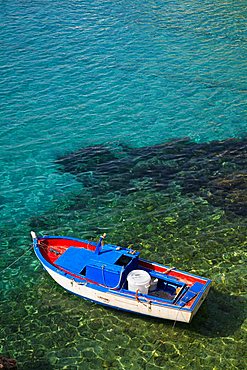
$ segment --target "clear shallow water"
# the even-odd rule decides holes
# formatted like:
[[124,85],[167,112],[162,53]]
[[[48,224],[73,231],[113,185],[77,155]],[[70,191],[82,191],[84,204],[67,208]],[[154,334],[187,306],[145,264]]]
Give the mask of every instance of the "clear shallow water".
[[[30,368],[75,368],[80,363],[89,368],[93,366],[96,353],[98,368],[160,368],[169,364],[169,368],[241,368],[241,351],[243,340],[243,300],[244,289],[243,255],[246,244],[246,218],[229,212],[218,202],[207,204],[202,191],[193,195],[183,194],[176,181],[155,199],[146,175],[142,183],[134,178],[136,190],[134,194],[120,195],[117,191],[91,192],[72,173],[59,171],[56,159],[75,150],[98,144],[106,144],[112,147],[123,144],[136,148],[158,144],[177,138],[189,137],[196,143],[246,136],[246,2],[162,2],[95,1],[57,2],[43,1],[17,2],[1,1],[0,6],[0,144],[1,270],[25,252],[29,245],[28,233],[31,226],[42,232],[52,232],[96,238],[104,227],[109,231],[109,241],[128,243],[135,241],[148,257],[161,259],[184,269],[188,268],[213,279],[216,291],[209,298],[210,305],[205,308],[190,328],[171,324],[138,318],[98,308],[68,295],[50,281],[31,254],[3,274],[2,284],[4,300],[1,306],[1,351],[16,357],[25,369],[31,362]],[[130,347],[133,352],[130,364],[124,355]],[[243,179],[241,197],[246,197],[246,183]],[[59,341],[57,335],[61,330],[63,340]],[[190,364],[185,356],[190,352]],[[236,200],[236,193],[232,192],[232,199]],[[139,214],[144,212],[145,222]],[[196,256],[188,254],[193,249]]]

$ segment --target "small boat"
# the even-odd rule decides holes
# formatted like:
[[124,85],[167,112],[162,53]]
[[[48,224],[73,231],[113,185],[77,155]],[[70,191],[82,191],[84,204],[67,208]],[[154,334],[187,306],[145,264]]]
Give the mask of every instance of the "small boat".
[[110,244],[104,244],[105,234],[96,242],[69,237],[59,236],[36,236],[35,232],[31,232],[35,254],[45,269],[58,284],[68,291],[78,296],[103,305],[139,314],[165,319],[189,323],[205,299],[210,289],[211,280],[179,270],[174,267],[170,268],[161,264],[145,260],[140,258],[140,253],[134,250]]

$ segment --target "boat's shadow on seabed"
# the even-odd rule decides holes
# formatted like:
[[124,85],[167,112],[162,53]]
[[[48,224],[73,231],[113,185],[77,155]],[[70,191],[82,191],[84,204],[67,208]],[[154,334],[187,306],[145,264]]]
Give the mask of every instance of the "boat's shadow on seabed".
[[[189,325],[189,329],[205,336],[214,337],[226,337],[232,335],[236,330],[240,328],[245,319],[245,298],[220,292],[213,288],[211,288],[208,296],[192,321]],[[188,330],[188,324],[176,323],[181,327],[186,327]]]
[[[173,330],[185,330],[190,332],[194,332],[206,337],[226,337],[231,336],[240,328],[244,321],[246,316],[244,307],[246,306],[246,302],[245,298],[220,292],[212,287],[206,299],[190,323],[176,322],[168,320],[163,320],[158,318],[154,318],[143,316],[139,316],[133,313],[118,311],[118,315],[127,315],[133,319],[146,320],[146,321],[150,320],[154,323],[159,323],[165,326],[173,327]],[[101,309],[112,311],[112,308],[105,307]]]

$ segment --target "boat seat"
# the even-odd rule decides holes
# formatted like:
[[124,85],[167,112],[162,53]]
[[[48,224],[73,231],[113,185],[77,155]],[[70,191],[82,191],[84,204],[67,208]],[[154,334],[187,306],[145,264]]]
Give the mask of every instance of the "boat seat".
[[155,271],[148,271],[148,273],[149,273],[151,277],[157,278],[165,281],[169,281],[171,282],[173,281],[175,283],[180,283],[176,277],[173,277],[169,275],[164,274],[166,273],[162,273]]
[[197,282],[196,282],[186,291],[184,295],[183,294],[177,302],[177,306],[178,305],[181,307],[185,306],[185,305],[195,297],[196,297],[199,292],[203,289],[204,285],[204,284]]

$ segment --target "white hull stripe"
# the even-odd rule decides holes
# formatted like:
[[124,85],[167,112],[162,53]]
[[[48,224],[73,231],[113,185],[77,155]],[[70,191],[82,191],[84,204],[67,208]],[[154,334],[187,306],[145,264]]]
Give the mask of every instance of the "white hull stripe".
[[[126,297],[115,292],[111,292],[109,291],[105,292],[94,289],[82,283],[78,283],[45,266],[44,266],[47,271],[54,280],[61,286],[68,291],[83,298],[105,305],[113,307],[119,309],[125,310],[136,313],[164,319],[179,321],[189,323],[191,320],[195,312],[187,311],[184,310],[179,307],[173,307],[158,305],[157,304],[153,305],[151,301],[136,300],[131,297]],[[198,304],[197,310],[201,304]]]

